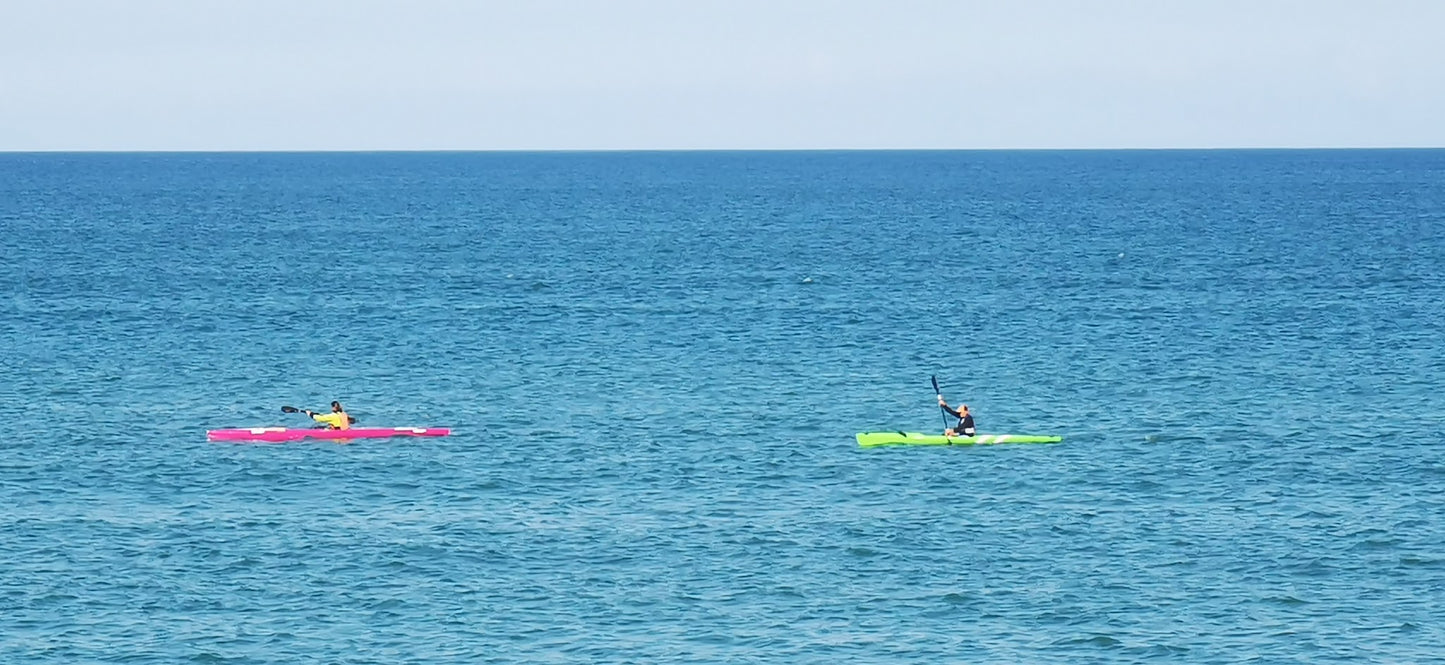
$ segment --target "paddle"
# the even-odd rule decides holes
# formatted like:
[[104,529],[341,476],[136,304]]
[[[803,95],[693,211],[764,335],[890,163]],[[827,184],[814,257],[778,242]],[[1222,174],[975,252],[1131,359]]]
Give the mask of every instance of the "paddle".
[[[281,406],[281,411],[284,413],[298,413],[303,411],[292,406]],[[348,415],[349,421],[351,424],[355,424],[357,421],[356,417]]]
[[[944,421],[944,427],[945,431],[950,428],[948,426],[949,415],[944,404],[939,404],[942,416]],[[936,396],[941,399],[941,392],[935,374],[935,376],[931,376],[932,384],[935,390]]]

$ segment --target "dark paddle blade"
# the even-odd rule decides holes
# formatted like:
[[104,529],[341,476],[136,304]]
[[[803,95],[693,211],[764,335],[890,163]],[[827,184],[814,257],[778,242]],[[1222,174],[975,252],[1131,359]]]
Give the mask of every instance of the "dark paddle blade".
[[935,390],[936,395],[941,393],[938,382],[937,383],[936,375],[931,376],[932,385]]

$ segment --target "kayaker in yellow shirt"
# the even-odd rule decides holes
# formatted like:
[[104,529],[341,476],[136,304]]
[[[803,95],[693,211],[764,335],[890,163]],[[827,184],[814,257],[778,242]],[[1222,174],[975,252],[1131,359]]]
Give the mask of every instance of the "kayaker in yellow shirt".
[[352,419],[346,412],[339,401],[333,401],[331,404],[331,413],[325,414],[320,414],[307,410],[303,412],[314,420],[325,424],[328,429],[332,429],[345,430],[350,428]]

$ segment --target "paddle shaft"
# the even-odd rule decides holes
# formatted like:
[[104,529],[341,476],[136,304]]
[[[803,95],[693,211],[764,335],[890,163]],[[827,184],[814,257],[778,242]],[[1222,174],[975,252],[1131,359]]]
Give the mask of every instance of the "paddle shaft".
[[[940,404],[941,415],[943,419],[945,432],[949,427],[949,415],[946,408],[943,404]],[[931,376],[932,384],[935,390],[936,395],[941,401],[941,392],[936,376]]]
[[[280,410],[284,413],[298,413],[304,411],[291,406],[282,406]],[[348,419],[351,424],[355,424],[357,421],[356,417],[348,415]]]

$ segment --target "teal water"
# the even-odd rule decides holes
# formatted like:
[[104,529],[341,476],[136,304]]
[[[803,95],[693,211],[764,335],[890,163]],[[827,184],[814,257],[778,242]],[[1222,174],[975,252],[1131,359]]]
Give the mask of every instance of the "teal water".
[[[392,154],[0,154],[0,625],[0,662],[33,663],[868,662],[1445,662],[1445,640],[1445,151],[1375,151]],[[321,408],[335,398],[367,425],[453,426],[452,438],[273,445],[208,443],[207,428],[305,424],[279,405]],[[949,399],[970,402],[982,432],[1064,434],[1061,445],[858,449],[855,431],[942,428],[928,376],[937,374]]]

